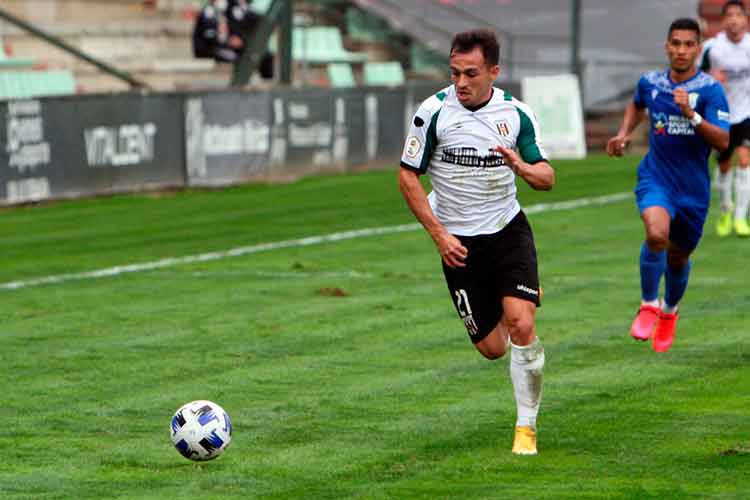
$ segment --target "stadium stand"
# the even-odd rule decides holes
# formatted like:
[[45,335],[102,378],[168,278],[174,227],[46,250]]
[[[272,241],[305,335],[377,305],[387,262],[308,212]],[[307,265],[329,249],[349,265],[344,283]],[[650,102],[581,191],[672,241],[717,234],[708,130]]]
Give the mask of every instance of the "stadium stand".
[[[4,0],[1,8],[85,53],[145,83],[154,90],[188,90],[198,88],[219,88],[227,86],[233,71],[232,65],[193,57],[190,39],[195,17],[204,0],[120,0],[108,2],[93,0],[59,0],[50,4],[49,0]],[[293,31],[295,79],[297,83],[338,87],[353,86],[364,80],[363,67],[364,62],[391,62],[390,69],[367,73],[369,78],[380,78],[384,84],[396,84],[405,79],[403,68],[395,68],[395,61],[409,61],[409,55],[397,54],[387,45],[393,33],[384,20],[360,10],[346,7],[347,2],[336,0],[298,0],[295,4],[295,27]],[[85,93],[126,91],[129,83],[114,78],[88,63],[9,23],[0,21],[0,34],[13,49],[14,59],[0,57],[0,69],[38,65],[45,68],[72,72],[77,89]],[[254,0],[250,7],[261,15],[267,11],[273,0]],[[268,47],[274,53],[277,43],[276,36],[272,36]],[[251,85],[261,85],[257,80],[252,80]]]
[[[165,5],[145,5],[143,0],[121,0],[110,2],[83,0],[63,0],[56,2],[37,0],[3,0],[2,8],[93,57],[132,75],[157,90],[175,90],[183,82],[214,81],[216,85],[226,86],[231,68],[224,68],[209,60],[197,61],[193,58],[188,40],[191,32],[191,6],[196,3],[174,0]],[[71,71],[78,87],[84,92],[107,92],[127,90],[129,85],[103,73],[88,63],[78,59],[43,40],[9,24],[0,22],[0,31],[18,58],[32,58],[43,67]]]

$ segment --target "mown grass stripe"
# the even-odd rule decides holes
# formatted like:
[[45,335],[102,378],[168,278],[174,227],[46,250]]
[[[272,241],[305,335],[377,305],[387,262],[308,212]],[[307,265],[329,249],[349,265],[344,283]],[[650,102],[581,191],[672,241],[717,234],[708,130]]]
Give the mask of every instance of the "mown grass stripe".
[[[240,247],[228,250],[204,253],[196,255],[161,259],[156,261],[116,266],[92,271],[48,276],[34,279],[8,282],[0,285],[0,289],[13,290],[48,284],[54,284],[78,280],[94,279],[117,276],[122,274],[147,271],[180,265],[212,261],[279,249],[302,247],[353,239],[413,231],[421,229],[421,225],[416,223],[391,226],[361,229],[275,242]],[[628,191],[597,197],[586,197],[566,201],[531,205],[523,210],[528,214],[572,209],[610,204],[626,200],[632,196]]]

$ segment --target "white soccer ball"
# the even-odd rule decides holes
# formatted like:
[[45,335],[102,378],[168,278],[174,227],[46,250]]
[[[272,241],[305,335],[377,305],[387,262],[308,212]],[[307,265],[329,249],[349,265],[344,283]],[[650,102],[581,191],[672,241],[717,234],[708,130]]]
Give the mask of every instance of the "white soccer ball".
[[191,460],[204,461],[213,459],[221,455],[230,444],[232,430],[229,416],[222,407],[215,403],[205,400],[197,400],[184,405],[177,410],[172,418],[171,425],[171,437],[175,447],[183,456]]

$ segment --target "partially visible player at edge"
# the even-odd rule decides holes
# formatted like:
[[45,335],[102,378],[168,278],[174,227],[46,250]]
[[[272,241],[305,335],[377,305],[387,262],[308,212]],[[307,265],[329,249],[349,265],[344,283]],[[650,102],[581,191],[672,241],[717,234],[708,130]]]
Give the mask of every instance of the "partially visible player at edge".
[[[633,101],[627,105],[621,127],[617,135],[608,141],[607,151],[610,156],[621,156],[630,139],[632,133],[647,111],[651,121],[649,151],[638,166],[638,181],[635,189],[636,199],[645,228],[645,238],[640,255],[640,268],[642,299],[640,309],[630,329],[634,339],[646,341],[653,336],[653,349],[658,352],[666,352],[673,343],[678,313],[678,305],[685,292],[691,267],[689,257],[701,238],[710,200],[710,185],[708,162],[711,149],[725,150],[729,143],[728,105],[721,85],[711,76],[697,69],[695,63],[700,51],[700,28],[695,20],[684,18],[674,21],[670,26],[665,47],[669,63],[668,70],[645,73],[638,82]],[[666,277],[664,300],[661,306],[658,298],[659,288],[662,275]]]
[[[750,226],[747,219],[750,202],[750,133],[750,35],[747,30],[748,26],[748,13],[743,0],[729,0],[722,6],[722,20],[724,30],[715,37],[704,42],[702,59],[700,65],[701,70],[708,72],[723,84],[729,102],[730,118],[730,147],[718,154],[719,173],[717,183],[721,200],[721,213],[716,226],[717,234],[722,237],[727,236],[734,230],[737,236],[750,237]],[[738,165],[734,175],[734,191],[735,197],[734,222],[732,218],[732,156],[736,150]]]
[[[527,106],[493,85],[499,74],[499,43],[492,31],[476,30],[456,34],[452,42],[450,54],[451,85],[422,103],[413,118],[401,160],[399,183],[401,191],[411,210],[432,238],[442,259],[443,270],[455,308],[477,350],[487,359],[494,360],[511,350],[510,371],[517,407],[517,417],[513,453],[523,455],[537,455],[536,423],[541,397],[542,371],[546,357],[535,331],[535,310],[540,304],[536,251],[530,226],[516,199],[515,177],[519,176],[536,190],[550,190],[555,183],[555,175],[540,141],[536,117]],[[428,172],[434,189],[428,198],[418,178]]]

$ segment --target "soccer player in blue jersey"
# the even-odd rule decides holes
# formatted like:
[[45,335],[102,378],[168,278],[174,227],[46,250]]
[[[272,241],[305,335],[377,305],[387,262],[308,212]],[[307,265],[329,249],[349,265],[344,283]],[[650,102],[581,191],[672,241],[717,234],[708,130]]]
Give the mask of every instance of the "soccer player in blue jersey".
[[[607,151],[610,156],[621,156],[630,139],[631,134],[647,112],[650,119],[650,148],[638,167],[638,179],[635,191],[637,204],[645,227],[645,238],[640,255],[642,303],[631,327],[631,335],[638,340],[653,339],[653,349],[658,352],[666,352],[672,346],[678,314],[678,305],[685,292],[691,267],[690,256],[701,238],[710,200],[710,186],[708,160],[711,149],[725,150],[729,144],[729,115],[727,99],[719,82],[709,75],[698,70],[695,63],[701,51],[699,24],[691,18],[676,19],[670,26],[665,47],[669,63],[669,69],[644,74],[639,80],[633,100],[626,107],[622,124],[617,135],[608,141]],[[665,278],[664,301],[660,303],[658,296],[662,274]]]

